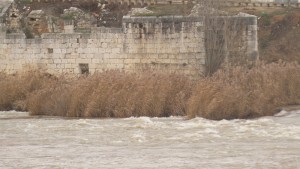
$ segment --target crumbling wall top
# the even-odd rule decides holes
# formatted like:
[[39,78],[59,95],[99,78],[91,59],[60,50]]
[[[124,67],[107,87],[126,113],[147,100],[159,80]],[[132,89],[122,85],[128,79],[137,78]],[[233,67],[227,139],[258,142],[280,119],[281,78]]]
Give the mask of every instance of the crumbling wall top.
[[3,23],[4,22],[7,11],[11,5],[12,4],[12,0],[1,0],[0,3],[0,23]]
[[178,16],[165,16],[157,17],[153,16],[149,17],[129,16],[124,16],[122,22],[125,23],[140,23],[157,22],[169,23],[176,22],[199,22],[203,21],[203,18],[201,17],[196,17]]

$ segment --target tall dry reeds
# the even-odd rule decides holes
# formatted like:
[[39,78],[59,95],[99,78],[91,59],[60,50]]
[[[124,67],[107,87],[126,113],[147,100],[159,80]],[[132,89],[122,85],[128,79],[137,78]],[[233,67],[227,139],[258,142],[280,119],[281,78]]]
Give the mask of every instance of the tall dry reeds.
[[49,85],[54,79],[52,79],[52,75],[45,73],[33,70],[31,71],[27,71],[17,74],[11,75],[7,75],[3,73],[0,74],[0,111],[3,110],[9,110],[13,109],[20,110],[27,110],[26,99],[28,94],[34,91],[45,88],[45,86]]
[[282,106],[297,104],[300,104],[300,66],[292,63],[282,63],[276,63],[268,64],[258,63],[250,69],[243,67],[230,67],[219,70],[214,76],[198,81],[191,97],[188,102],[188,110],[187,114],[191,118],[198,116],[210,119],[220,120],[221,119],[250,118],[269,115],[274,115],[276,109]]
[[32,115],[49,115],[73,117],[119,117],[117,118],[136,116],[164,117],[174,115],[185,115],[186,109],[186,100],[191,96],[191,87],[193,82],[186,77],[173,74],[157,74],[153,73],[131,74],[115,71],[109,71],[107,72],[99,73],[89,76],[70,81],[68,84],[62,83],[58,83],[51,88],[47,88],[36,92],[29,97],[29,109]]
[[101,118],[121,118],[135,116],[166,117],[169,116],[187,116],[192,118],[197,116],[215,120],[241,118],[250,118],[268,115],[272,115],[278,107],[295,104],[300,104],[300,66],[292,63],[281,63],[268,64],[258,63],[251,68],[239,67],[229,67],[221,69],[212,76],[199,79],[190,79],[181,75],[171,74],[162,74],[149,72],[136,74],[113,71],[102,72],[87,76],[68,78],[66,76],[54,77],[48,74],[34,71],[13,75],[0,74],[0,110],[8,110],[12,109],[29,110],[31,115],[43,115],[90,118],[92,117]]

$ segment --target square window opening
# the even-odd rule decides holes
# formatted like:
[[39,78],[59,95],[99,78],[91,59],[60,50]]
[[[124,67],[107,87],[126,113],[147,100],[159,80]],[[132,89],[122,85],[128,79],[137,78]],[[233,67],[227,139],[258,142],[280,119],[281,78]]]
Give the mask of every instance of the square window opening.
[[85,75],[89,74],[89,65],[84,63],[80,63],[79,65],[80,73],[83,74],[87,74]]
[[48,48],[48,53],[53,53],[53,48]]

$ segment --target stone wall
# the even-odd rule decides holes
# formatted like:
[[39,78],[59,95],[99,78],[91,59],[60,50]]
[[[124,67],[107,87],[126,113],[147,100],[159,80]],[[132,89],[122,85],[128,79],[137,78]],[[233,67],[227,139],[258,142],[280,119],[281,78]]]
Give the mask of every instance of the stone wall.
[[140,5],[147,5],[164,4],[185,4],[190,3],[194,0],[30,0],[30,2],[35,2],[51,3],[68,2],[76,3],[87,2],[104,2],[104,1],[109,4],[133,5],[135,6]]
[[222,0],[221,4],[222,6],[231,7],[288,7],[289,5],[294,8],[300,8],[300,1],[298,0],[291,0],[291,1],[290,5],[287,0],[227,0]]
[[122,29],[114,28],[94,28],[91,33],[53,34],[43,34],[41,38],[31,39],[25,39],[24,34],[8,34],[4,37],[0,39],[0,60],[1,70],[11,73],[18,71],[29,65],[34,65],[41,69],[45,69],[52,73],[60,73],[65,72],[78,74],[81,73],[81,65],[88,65],[89,72],[99,71],[109,69],[116,69],[128,71],[152,70],[167,71],[178,71],[190,74],[195,74],[201,72],[203,68],[205,52],[203,40],[204,34],[198,31],[197,27],[203,26],[202,18],[168,17],[155,18],[149,17],[147,18],[129,17],[124,19]]
[[[240,7],[238,6],[247,7],[284,7],[288,6],[288,0],[220,0],[221,5],[224,6],[233,7],[231,6]],[[136,6],[159,5],[168,4],[182,4],[195,3],[203,1],[204,0],[106,0],[104,1],[109,4],[125,5]],[[35,3],[39,2],[48,3],[71,2],[72,4],[77,5],[78,3],[93,2],[101,2],[105,0],[102,0],[81,0],[83,1],[75,0],[30,0],[30,2],[35,2]],[[291,0],[291,4],[289,4],[293,7],[299,8],[300,6],[300,0]]]
[[162,17],[158,18],[154,17],[147,17],[147,19],[140,17],[127,17],[123,18],[123,26],[125,34],[123,52],[128,53],[131,59],[125,61],[131,63],[125,66],[126,69],[136,69],[138,70],[151,69],[163,71],[177,71],[189,74],[197,74],[203,72],[205,61],[204,34],[203,29],[203,18],[199,18],[174,16],[175,17]]
[[[123,28],[92,28],[91,33],[53,33],[43,34],[40,38],[30,39],[26,39],[24,34],[20,33],[16,34],[5,34],[5,25],[1,24],[0,49],[0,70],[10,73],[13,73],[21,70],[28,66],[31,66],[46,70],[51,73],[72,73],[77,74],[114,69],[132,72],[147,70],[156,70],[162,72],[177,72],[193,76],[203,75],[206,62],[206,55],[204,23],[203,18],[199,17],[190,17],[174,16],[172,17],[123,17]],[[253,41],[256,34],[248,33],[250,27],[257,27],[251,22],[245,22],[246,25],[241,32],[242,41],[241,44],[247,51],[254,51],[256,50],[252,43],[247,43]],[[243,16],[247,20],[256,20],[256,17],[250,16]],[[250,29],[255,31],[257,29]],[[245,58],[247,57],[245,52]]]

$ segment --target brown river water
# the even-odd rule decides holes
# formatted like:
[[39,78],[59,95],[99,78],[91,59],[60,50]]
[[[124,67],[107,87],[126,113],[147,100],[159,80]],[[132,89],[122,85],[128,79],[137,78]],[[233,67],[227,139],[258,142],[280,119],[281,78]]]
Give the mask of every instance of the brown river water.
[[39,118],[28,117],[28,113],[12,111],[8,112],[0,112],[0,169],[59,169],[63,168],[78,169],[101,168],[147,168],[172,169],[176,168],[187,169],[228,169],[258,169],[300,169],[300,111],[282,112],[275,116],[249,120],[231,120],[213,121],[200,118],[186,120],[181,117],[159,118],[150,118],[146,117],[119,119],[68,119],[47,117]]

